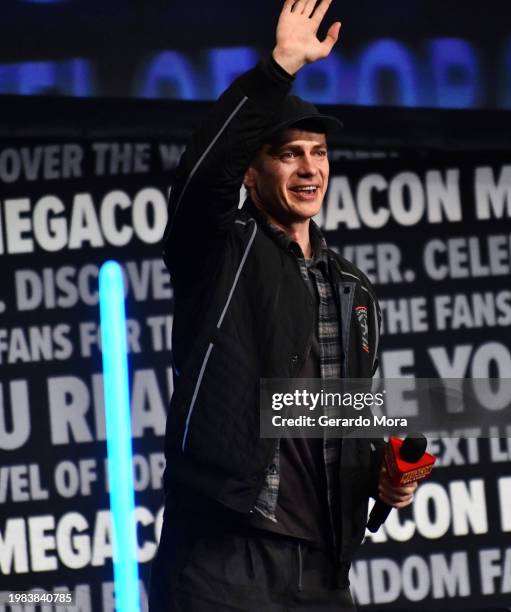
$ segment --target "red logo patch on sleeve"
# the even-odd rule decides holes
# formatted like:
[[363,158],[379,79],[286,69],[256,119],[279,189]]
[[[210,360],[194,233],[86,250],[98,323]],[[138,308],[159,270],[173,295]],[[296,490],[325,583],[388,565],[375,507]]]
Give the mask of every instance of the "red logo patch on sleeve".
[[356,306],[355,310],[360,327],[361,331],[362,341],[361,349],[369,354],[369,337],[368,322],[367,307],[363,306]]

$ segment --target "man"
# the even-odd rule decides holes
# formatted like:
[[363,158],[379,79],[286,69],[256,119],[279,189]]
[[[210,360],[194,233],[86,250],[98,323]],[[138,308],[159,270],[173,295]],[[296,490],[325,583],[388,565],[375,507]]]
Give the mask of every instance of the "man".
[[[339,35],[340,23],[334,23],[321,43],[316,35],[331,0],[286,0],[280,16],[272,58],[237,79],[221,97],[188,146],[181,161],[171,195],[164,255],[174,286],[173,365],[175,388],[168,416],[165,447],[167,462],[165,477],[166,508],[160,546],[153,566],[150,611],[209,612],[221,610],[252,612],[353,610],[347,577],[351,559],[364,534],[369,494],[397,508],[410,504],[415,486],[393,489],[381,467],[380,443],[368,440],[261,439],[259,435],[259,383],[261,378],[294,378],[371,377],[376,367],[379,311],[370,283],[355,267],[328,250],[320,231],[310,218],[319,212],[328,184],[327,134],[340,123],[319,113],[313,106],[288,95],[295,74],[306,64],[328,56]],[[250,195],[240,210],[238,203],[242,182]],[[354,307],[366,309],[367,320],[360,321]]]

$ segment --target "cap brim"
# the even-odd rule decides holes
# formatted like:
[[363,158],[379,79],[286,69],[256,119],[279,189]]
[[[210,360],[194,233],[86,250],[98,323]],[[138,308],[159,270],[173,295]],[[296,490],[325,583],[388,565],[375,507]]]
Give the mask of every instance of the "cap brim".
[[263,139],[270,137],[281,131],[292,127],[295,125],[304,121],[308,121],[316,123],[327,136],[333,136],[342,132],[344,128],[343,122],[333,116],[318,114],[310,114],[308,115],[304,115],[299,118],[293,118],[272,126],[263,135]]

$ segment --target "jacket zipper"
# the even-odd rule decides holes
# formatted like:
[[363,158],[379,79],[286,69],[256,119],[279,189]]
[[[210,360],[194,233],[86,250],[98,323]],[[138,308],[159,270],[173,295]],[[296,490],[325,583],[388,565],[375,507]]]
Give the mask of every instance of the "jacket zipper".
[[[310,351],[312,343],[312,338],[314,331],[314,319],[313,324],[310,329],[305,349],[301,357],[301,359],[296,366],[296,370],[292,373],[295,375],[300,372],[301,368],[305,362]],[[294,257],[295,260],[298,267],[298,271],[304,285],[305,286],[309,301],[314,309],[314,300],[306,280],[303,277],[298,260]]]

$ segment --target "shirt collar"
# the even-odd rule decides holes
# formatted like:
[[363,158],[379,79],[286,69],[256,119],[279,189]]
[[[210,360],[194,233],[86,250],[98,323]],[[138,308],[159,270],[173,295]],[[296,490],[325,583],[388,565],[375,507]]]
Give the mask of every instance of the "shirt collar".
[[[309,234],[313,255],[312,265],[317,265],[321,263],[328,265],[328,250],[326,241],[321,231],[316,223],[311,218],[309,228]],[[279,228],[266,219],[267,225],[286,249],[291,251],[298,257],[304,259],[304,255],[298,243],[291,238]]]
[[[270,222],[264,212],[257,207],[248,196],[244,203],[243,208],[248,209],[249,213],[253,215],[259,223],[261,221],[285,250],[290,250],[298,257],[304,259],[304,255],[298,243],[291,238],[279,228]],[[309,234],[313,255],[313,265],[323,262],[328,269],[328,247],[325,239],[317,224],[311,218],[309,228]]]

